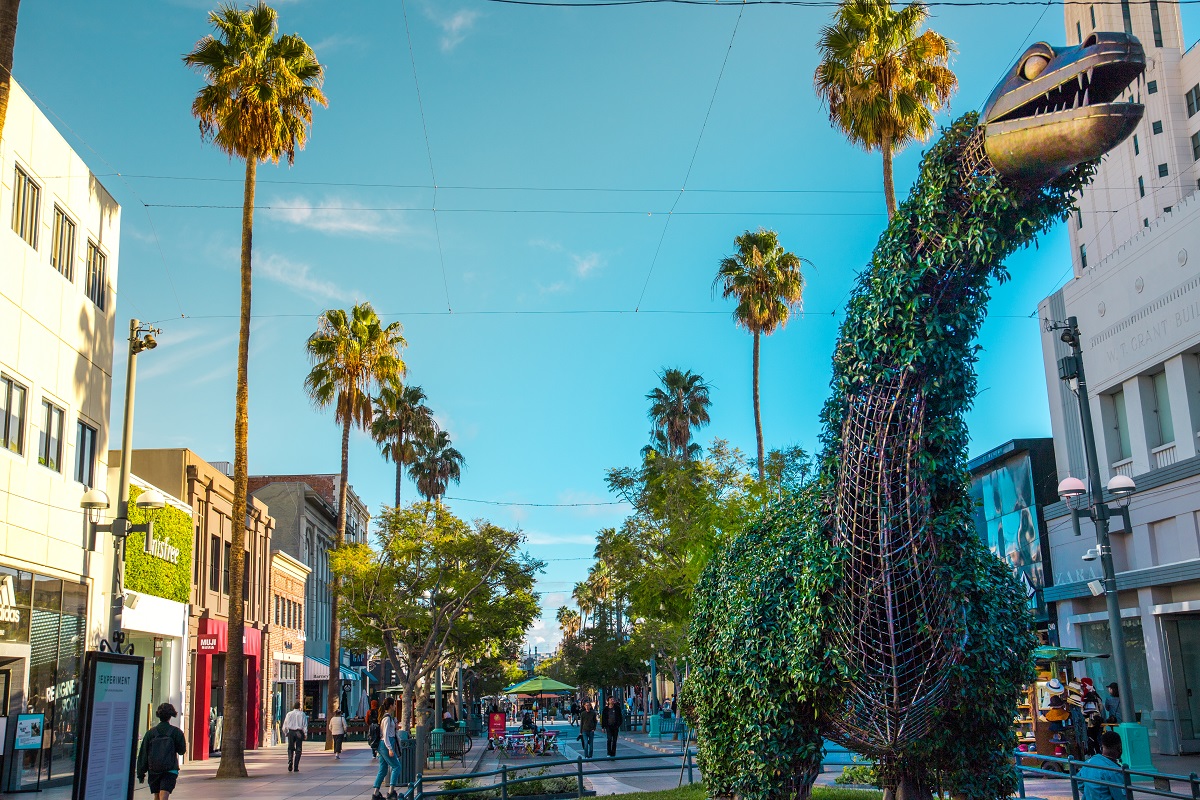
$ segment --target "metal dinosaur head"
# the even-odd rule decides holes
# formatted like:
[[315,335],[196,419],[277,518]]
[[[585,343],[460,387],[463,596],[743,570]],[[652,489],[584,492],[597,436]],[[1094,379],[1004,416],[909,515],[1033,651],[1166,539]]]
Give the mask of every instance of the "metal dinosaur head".
[[1099,158],[1130,135],[1143,115],[1143,104],[1117,101],[1122,94],[1145,70],[1145,51],[1136,37],[1125,33],[1093,32],[1081,45],[1055,48],[1041,41],[1029,47],[990,95],[982,117],[987,155],[998,171],[1007,179],[1026,186],[1042,186],[1080,164]]

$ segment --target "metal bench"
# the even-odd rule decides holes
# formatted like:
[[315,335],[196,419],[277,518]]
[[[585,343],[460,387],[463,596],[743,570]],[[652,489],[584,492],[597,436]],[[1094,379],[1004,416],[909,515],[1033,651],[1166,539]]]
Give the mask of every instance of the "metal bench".
[[467,734],[462,731],[448,731],[436,729],[429,732],[429,744],[427,754],[427,763],[432,766],[435,761],[440,765],[448,759],[464,762],[467,750]]
[[649,735],[656,737],[660,740],[665,736],[677,737],[682,740],[686,737],[687,729],[687,722],[681,717],[677,717],[664,718],[656,714],[658,721],[657,725],[654,724],[654,717],[652,717],[650,726]]

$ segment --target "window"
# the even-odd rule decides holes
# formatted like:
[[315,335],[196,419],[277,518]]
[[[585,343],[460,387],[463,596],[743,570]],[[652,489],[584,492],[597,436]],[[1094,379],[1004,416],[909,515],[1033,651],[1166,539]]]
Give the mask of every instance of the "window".
[[1080,248],[1080,252],[1081,268],[1087,268],[1087,260],[1086,245],[1081,243]]
[[[1200,160],[1200,131],[1190,136],[1190,140],[1192,148],[1192,152],[1194,160]],[[1198,182],[1198,187],[1200,187],[1200,182]]]
[[55,471],[61,471],[63,421],[64,415],[63,411],[44,398],[42,404],[43,417],[39,440],[38,463]]
[[1149,225],[1148,218],[1144,218],[1143,221],[1143,225],[1145,228],[1149,228]]
[[1131,14],[1129,0],[1121,0],[1121,6],[1124,28],[1124,32],[1127,34],[1133,34],[1133,30],[1131,18]]
[[51,253],[51,264],[56,269],[69,281],[73,281],[73,270],[75,250],[75,237],[76,227],[73,221],[68,218],[63,210],[56,205],[54,211],[53,235]]
[[1166,373],[1162,371],[1152,376],[1153,401],[1154,429],[1157,435],[1157,446],[1165,445],[1175,441]]
[[77,423],[76,442],[76,449],[75,480],[90,488],[94,485],[94,475],[97,447],[98,431],[80,419]]
[[221,542],[218,536],[212,535],[210,539],[209,558],[210,569],[209,584],[210,591],[217,592],[220,590],[221,560]]
[[105,310],[107,297],[106,272],[106,257],[96,244],[89,240],[87,255],[87,273],[85,289],[87,295],[101,311]]
[[23,435],[25,424],[27,389],[7,376],[0,376],[0,445],[17,454],[23,454]]
[[1160,18],[1159,9],[1157,0],[1149,0],[1150,12],[1151,12],[1152,30],[1155,47],[1163,47],[1163,41]]
[[251,559],[250,554],[247,550],[244,555],[243,568],[243,600],[248,602],[250,589],[250,569]]
[[274,594],[274,624],[280,624],[280,596]]
[[1167,177],[1169,173],[1168,164],[1164,163],[1157,166],[1159,178]]
[[1076,25],[1078,41],[1081,45],[1083,39],[1081,29],[1081,24],[1077,21]]
[[1198,84],[1186,92],[1185,97],[1187,113],[1188,118],[1194,116],[1200,108],[1200,84]]
[[1163,132],[1163,125],[1161,120],[1152,122],[1152,133],[1157,136]]
[[1140,149],[1138,137],[1135,133],[1132,138],[1133,145],[1135,156],[1140,154]]
[[224,542],[222,565],[222,586],[221,590],[222,594],[229,594],[230,588],[230,574],[231,544],[228,542]]
[[1168,207],[1164,207],[1164,214],[1168,214],[1172,212],[1173,208],[1172,206],[1166,206]]
[[1090,6],[1089,9],[1091,24],[1093,31],[1097,26],[1096,19],[1094,10],[1094,6]]
[[1138,179],[1139,197],[1145,197],[1145,193],[1144,182],[1143,178],[1139,175]]
[[1076,218],[1077,225],[1077,229],[1081,229],[1083,224],[1082,219],[1081,211],[1077,209],[1075,214]]
[[1157,93],[1158,89],[1156,80],[1152,80],[1147,83],[1147,90],[1148,94],[1153,94]]
[[12,206],[12,229],[36,250],[37,247],[37,227],[40,205],[40,187],[19,167],[15,167]]
[[1113,420],[1112,424],[1114,435],[1112,444],[1115,445],[1112,449],[1115,461],[1131,458],[1131,451],[1128,430],[1129,432],[1123,389],[1111,395],[1113,407]]

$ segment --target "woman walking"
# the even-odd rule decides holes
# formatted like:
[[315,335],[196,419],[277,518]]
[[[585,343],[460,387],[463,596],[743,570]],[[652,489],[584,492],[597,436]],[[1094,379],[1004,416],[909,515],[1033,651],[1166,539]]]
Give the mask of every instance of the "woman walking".
[[386,800],[395,800],[398,796],[397,786],[399,786],[401,769],[397,728],[393,712],[395,701],[389,697],[384,699],[381,708],[380,726],[379,765],[374,785],[372,800],[384,800],[381,790],[384,779],[391,770],[390,791]]
[[333,738],[333,748],[336,761],[341,759],[342,746],[347,732],[347,724],[345,718],[340,708],[335,711],[329,723],[329,730]]

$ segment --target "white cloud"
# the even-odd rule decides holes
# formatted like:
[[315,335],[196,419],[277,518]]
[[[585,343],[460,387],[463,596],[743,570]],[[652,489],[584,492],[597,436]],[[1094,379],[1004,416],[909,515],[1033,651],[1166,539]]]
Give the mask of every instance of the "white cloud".
[[296,262],[276,254],[272,254],[255,262],[255,271],[269,279],[315,299],[353,302],[357,296],[355,290],[345,288],[331,281],[325,280],[314,275],[309,265]]
[[527,540],[527,544],[534,545],[553,545],[576,544],[593,546],[596,540],[594,534],[557,534],[529,531],[523,531]]
[[574,264],[576,275],[581,279],[586,278],[594,271],[604,264],[600,254],[592,252],[585,255],[571,254],[571,258]]
[[358,37],[344,34],[333,34],[309,45],[320,60],[325,53],[332,52],[348,47],[355,48],[361,48],[365,46],[364,40]]
[[460,10],[447,17],[436,16],[432,11],[427,9],[429,15],[442,29],[443,35],[440,41],[441,50],[445,53],[453,51],[466,37],[472,30],[479,15],[478,11]]
[[392,212],[372,210],[357,202],[334,199],[314,201],[301,197],[289,198],[277,198],[269,202],[268,216],[288,224],[330,234],[389,238],[395,236],[406,229],[399,212]]

